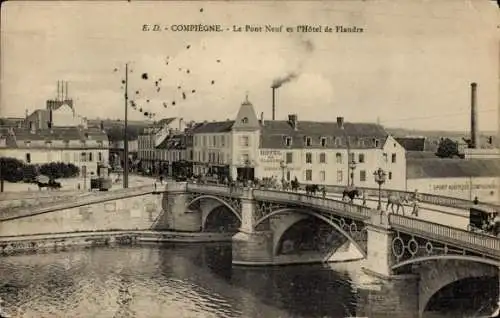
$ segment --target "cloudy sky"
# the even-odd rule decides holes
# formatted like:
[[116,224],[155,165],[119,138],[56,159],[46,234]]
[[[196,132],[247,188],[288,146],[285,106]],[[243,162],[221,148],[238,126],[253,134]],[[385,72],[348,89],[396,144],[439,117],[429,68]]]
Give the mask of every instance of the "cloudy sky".
[[[335,121],[336,116],[343,116],[350,122],[374,122],[378,119],[387,126],[467,131],[469,125],[470,81],[478,82],[479,125],[482,130],[498,129],[500,37],[497,25],[500,17],[493,1],[424,0],[413,1],[243,2],[144,2],[33,2],[12,1],[2,5],[1,54],[1,95],[0,116],[24,116],[25,110],[44,108],[46,99],[56,97],[57,80],[69,81],[69,95],[74,99],[78,114],[89,117],[123,118],[124,108],[122,82],[125,62],[131,62],[129,94],[138,106],[129,112],[131,119],[144,119],[140,110],[157,113],[156,118],[178,116],[190,120],[208,120],[233,118],[247,91],[258,113],[263,112],[266,119],[271,117],[271,85],[274,79],[293,73],[298,76],[277,91],[277,119],[285,118],[290,113],[297,113],[299,119]],[[363,28],[363,33],[238,33],[226,31],[218,33],[183,32],[142,32],[142,25],[158,23],[167,28],[174,24],[221,24],[226,29],[238,25],[280,25],[293,27],[304,24]],[[141,78],[143,73],[148,73],[148,81]]]

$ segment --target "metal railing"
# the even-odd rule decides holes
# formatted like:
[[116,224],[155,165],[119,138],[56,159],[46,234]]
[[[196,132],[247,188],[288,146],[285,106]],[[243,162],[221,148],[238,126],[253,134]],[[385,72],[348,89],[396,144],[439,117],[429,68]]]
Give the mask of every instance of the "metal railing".
[[242,188],[234,188],[230,189],[229,187],[224,185],[204,184],[187,183],[187,192],[196,192],[200,193],[209,194],[229,196],[237,196],[243,194]]
[[288,192],[269,190],[262,190],[254,189],[253,194],[256,199],[285,203],[299,204],[304,206],[308,206],[325,210],[335,211],[335,212],[346,216],[353,217],[364,220],[370,218],[374,210],[365,206],[358,205],[335,199],[310,196],[303,194]]
[[[449,207],[456,208],[466,209],[473,205],[473,202],[469,200],[457,198],[417,192],[420,202],[436,205]],[[398,190],[387,189],[381,189],[381,196],[385,198],[392,194],[403,196],[413,196],[415,192]],[[341,193],[345,190],[345,186],[330,185],[326,186],[327,191],[335,193]],[[379,191],[377,188],[357,187],[365,192],[369,196],[378,196]],[[490,203],[483,203],[482,201],[481,206],[487,207],[493,210],[500,210],[500,206],[496,204]]]
[[462,247],[467,247],[500,259],[500,238],[480,233],[473,232],[451,227],[441,224],[416,219],[399,215],[391,214],[389,216],[389,224],[396,230],[401,230],[406,233],[423,235],[430,239],[447,243],[455,244]]

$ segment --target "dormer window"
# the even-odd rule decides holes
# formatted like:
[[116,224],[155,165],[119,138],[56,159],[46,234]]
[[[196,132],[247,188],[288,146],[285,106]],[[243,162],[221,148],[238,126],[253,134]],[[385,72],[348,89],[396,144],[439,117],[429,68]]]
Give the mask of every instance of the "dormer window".
[[97,141],[97,144],[99,148],[102,148],[103,146],[103,141]]
[[321,137],[320,139],[320,143],[322,147],[326,147],[327,142],[327,138],[325,137]]
[[69,140],[64,140],[63,142],[65,147],[69,147]]
[[365,140],[364,139],[360,139],[358,140],[358,144],[360,147],[364,147],[365,145]]
[[340,146],[341,144],[341,139],[337,137],[335,137],[335,146]]
[[374,139],[374,145],[375,147],[379,147],[379,140],[378,139]]
[[52,142],[50,141],[45,141],[45,145],[48,149],[49,148],[52,146]]
[[292,138],[290,137],[285,137],[285,144],[288,148],[289,147],[292,145]]
[[312,138],[310,137],[306,137],[305,140],[306,146],[310,147],[312,143]]
[[248,123],[248,119],[249,118],[245,117],[241,119],[241,123],[245,124]]
[[31,141],[25,141],[25,145],[26,147],[30,147],[31,143]]

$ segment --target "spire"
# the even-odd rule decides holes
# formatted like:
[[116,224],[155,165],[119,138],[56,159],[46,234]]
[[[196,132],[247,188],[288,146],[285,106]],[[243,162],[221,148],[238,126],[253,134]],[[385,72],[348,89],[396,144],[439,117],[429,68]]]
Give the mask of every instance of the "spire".
[[243,103],[241,104],[244,105],[251,105],[250,101],[249,100],[249,96],[248,98],[249,94],[249,93],[247,90],[245,94],[245,99]]

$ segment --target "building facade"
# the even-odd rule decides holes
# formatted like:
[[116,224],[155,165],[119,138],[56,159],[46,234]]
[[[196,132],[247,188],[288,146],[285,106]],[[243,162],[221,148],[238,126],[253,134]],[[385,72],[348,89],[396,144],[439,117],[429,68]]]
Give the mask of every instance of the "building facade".
[[50,129],[37,130],[32,128],[31,130],[24,128],[11,128],[2,133],[0,147],[0,156],[15,158],[29,164],[43,164],[53,162],[59,162],[70,163],[80,168],[80,173],[97,174],[97,163],[109,164],[109,147],[107,135],[103,131],[97,130],[87,130],[76,127],[54,127]]
[[338,118],[337,122],[315,122],[299,121],[297,115],[289,115],[288,121],[264,121],[262,116],[258,119],[252,104],[247,100],[242,103],[235,119],[221,122],[206,122],[198,124],[193,130],[193,165],[195,174],[214,174],[244,179],[273,177],[277,179],[291,180],[295,178],[301,183],[333,185],[345,185],[352,184],[367,187],[377,187],[373,175],[375,169],[382,168],[387,172],[386,188],[404,189],[406,184],[406,161],[404,148],[379,125],[360,123],[344,123],[343,118]]

